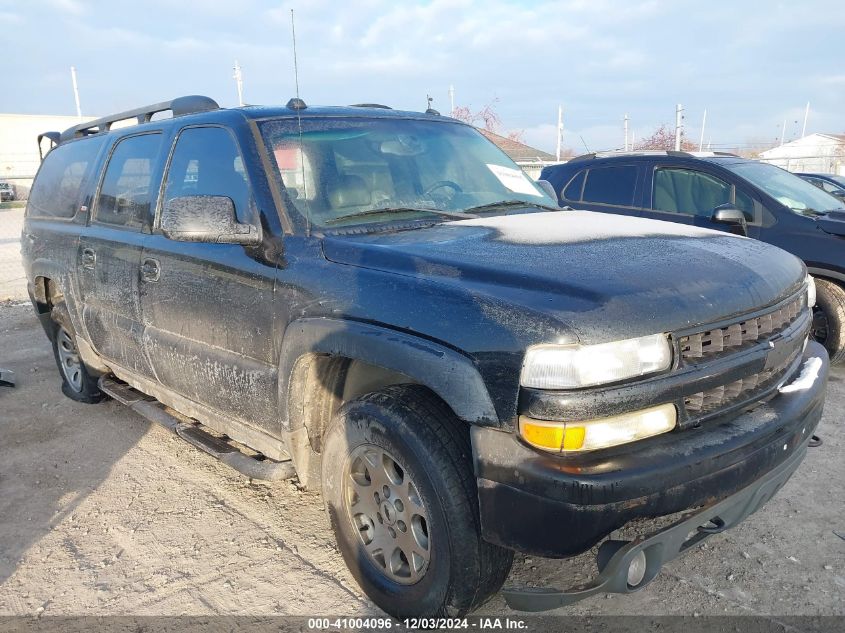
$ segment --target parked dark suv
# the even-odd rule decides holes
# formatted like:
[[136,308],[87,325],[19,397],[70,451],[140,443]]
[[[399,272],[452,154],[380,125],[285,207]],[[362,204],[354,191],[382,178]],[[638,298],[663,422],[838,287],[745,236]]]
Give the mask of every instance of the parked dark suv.
[[539,177],[551,183],[561,206],[669,221],[743,234],[780,247],[803,259],[817,283],[818,302],[814,310],[813,337],[827,348],[832,362],[845,362],[845,208],[845,203],[796,176],[775,166],[721,153],[696,154],[669,151],[656,152],[589,154],[578,157],[564,164],[546,167]]
[[[321,491],[340,551],[361,588],[385,611],[398,617],[466,614],[500,589],[508,574],[514,550],[549,557],[568,557],[600,544],[594,583],[566,591],[505,590],[512,607],[535,610],[554,608],[599,592],[632,592],[648,584],[664,563],[703,539],[737,524],[772,497],[802,461],[822,412],[828,368],[825,349],[809,340],[813,286],[801,261],[778,248],[722,233],[646,220],[580,212],[565,213],[475,128],[434,113],[399,112],[383,107],[310,107],[295,98],[287,106],[220,109],[207,97],[185,97],[43,135],[56,144],[43,161],[28,202],[22,244],[32,303],[52,343],[66,396],[92,404],[109,395],[252,478],[298,477],[303,486]],[[630,542],[607,537],[633,520],[646,532]],[[122,119],[138,119],[135,126],[110,129]]]

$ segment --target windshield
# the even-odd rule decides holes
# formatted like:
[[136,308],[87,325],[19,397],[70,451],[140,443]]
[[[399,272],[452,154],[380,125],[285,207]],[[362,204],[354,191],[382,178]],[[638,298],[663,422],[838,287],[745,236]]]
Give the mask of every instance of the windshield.
[[845,188],[845,176],[835,175],[829,175],[828,177],[832,180],[836,182],[840,187]]
[[814,185],[793,174],[771,164],[748,162],[723,165],[728,169],[736,173],[761,189],[792,210],[804,214],[816,214],[842,208],[842,201],[818,188]]
[[505,154],[473,128],[458,123],[401,119],[344,117],[340,118],[302,118],[301,140],[297,121],[291,118],[266,120],[259,125],[266,144],[274,159],[273,163],[289,204],[316,225],[327,226],[425,218],[444,220],[465,214],[472,218],[472,208],[503,202],[502,208],[483,209],[492,213],[513,211],[514,202],[557,207],[556,203],[516,166]]

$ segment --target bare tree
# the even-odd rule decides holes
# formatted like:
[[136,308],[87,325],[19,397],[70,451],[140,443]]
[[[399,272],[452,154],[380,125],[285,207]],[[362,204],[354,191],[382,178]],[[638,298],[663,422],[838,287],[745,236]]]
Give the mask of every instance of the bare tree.
[[[498,98],[496,98],[491,102],[486,105],[478,111],[473,111],[469,106],[456,106],[451,117],[493,133],[501,134],[502,124],[501,118],[495,108]],[[524,143],[524,130],[514,130],[503,134],[508,138],[517,142]]]
[[[649,136],[634,142],[633,147],[634,150],[674,150],[675,146],[675,135],[674,128],[670,127],[666,124],[662,124]],[[681,139],[681,151],[696,151],[698,148],[696,144],[682,136]]]

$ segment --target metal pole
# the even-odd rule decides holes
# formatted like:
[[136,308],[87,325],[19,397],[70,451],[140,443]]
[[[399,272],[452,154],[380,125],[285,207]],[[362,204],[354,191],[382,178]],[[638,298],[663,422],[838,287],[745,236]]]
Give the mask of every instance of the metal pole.
[[707,114],[707,110],[705,108],[703,115],[702,125],[700,137],[699,150],[700,152],[703,151],[704,138],[705,132]]
[[782,133],[780,143],[781,146],[785,145],[784,144],[785,136],[785,132],[786,120],[785,118],[782,125]]
[[559,105],[558,114],[557,134],[556,151],[556,160],[560,162],[561,156],[561,147],[563,127],[562,116],[562,107],[563,106]]
[[802,133],[802,138],[807,135],[806,134],[807,124],[810,106],[810,102],[808,101],[806,105],[804,118],[803,122]]
[[237,60],[235,62],[233,79],[235,79],[237,88],[239,106],[243,106],[245,105],[243,97],[243,81],[242,70]]
[[74,95],[77,114],[77,116],[81,121],[82,117],[81,108],[78,87],[76,70],[74,66],[70,67]]
[[676,115],[675,138],[675,151],[680,151],[681,147],[681,131],[682,105],[677,103],[676,108]]
[[450,112],[450,116],[454,115],[455,108],[454,101],[454,86],[450,84],[449,90],[450,104],[451,108]]
[[628,132],[629,118],[627,112],[624,116],[624,149],[626,152],[629,151],[629,143],[628,141],[629,137]]

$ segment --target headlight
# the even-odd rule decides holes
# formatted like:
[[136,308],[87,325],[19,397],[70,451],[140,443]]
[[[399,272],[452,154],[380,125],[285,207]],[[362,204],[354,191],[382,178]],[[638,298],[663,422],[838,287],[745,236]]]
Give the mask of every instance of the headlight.
[[813,308],[816,304],[816,287],[814,279],[809,273],[806,278],[807,288],[807,299],[808,307]]
[[606,418],[575,422],[553,422],[537,420],[521,415],[519,419],[519,431],[525,441],[535,447],[552,452],[572,453],[599,449],[628,443],[668,432],[675,428],[677,420],[676,406],[668,403],[647,409]]
[[521,372],[521,386],[542,389],[571,389],[609,383],[669,369],[672,362],[672,351],[667,337],[661,334],[596,345],[539,345],[530,347],[526,353]]

